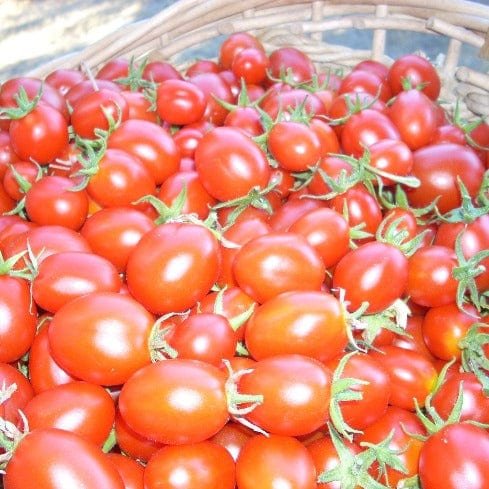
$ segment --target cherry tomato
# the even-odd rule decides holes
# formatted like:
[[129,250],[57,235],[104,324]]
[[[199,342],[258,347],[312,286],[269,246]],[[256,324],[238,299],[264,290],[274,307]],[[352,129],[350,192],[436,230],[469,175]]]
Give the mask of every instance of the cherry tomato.
[[20,372],[17,368],[8,363],[0,362],[0,386],[7,388],[15,384],[16,388],[12,393],[9,398],[4,400],[0,405],[0,415],[3,420],[13,423],[15,426],[20,420],[20,415],[19,411],[22,411],[27,403],[34,397],[35,393],[30,382],[25,375]]

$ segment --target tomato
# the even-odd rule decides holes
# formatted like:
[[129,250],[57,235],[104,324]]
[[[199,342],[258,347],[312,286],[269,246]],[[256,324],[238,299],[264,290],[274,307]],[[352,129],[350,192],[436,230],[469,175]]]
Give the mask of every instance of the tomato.
[[[362,430],[376,421],[385,413],[390,399],[391,387],[391,380],[388,372],[384,366],[377,360],[373,356],[363,352],[358,352],[349,356],[345,364],[341,373],[340,378],[345,379],[358,379],[360,382],[351,386],[351,390],[361,395],[361,398],[357,400],[343,400],[339,402],[339,406],[344,422],[350,427],[355,430]],[[325,364],[333,370],[336,370],[342,357],[338,356]]]
[[110,261],[120,273],[125,271],[129,255],[144,234],[155,227],[154,221],[148,216],[139,210],[133,207],[116,206],[114,207],[104,208],[88,217],[80,231],[81,236],[87,241],[93,252]]
[[95,85],[91,79],[85,79],[76,84],[69,88],[65,96],[66,104],[70,107],[74,107],[84,96],[97,91],[101,89],[118,92],[122,91],[122,87],[115,82],[110,80],[98,79]]
[[[127,77],[129,75],[129,71],[131,64],[129,60],[122,58],[116,58],[105,62],[98,70],[95,76],[96,79],[103,79],[115,81],[119,78]],[[137,64],[133,68],[138,69]]]
[[431,307],[435,307],[449,304],[455,302],[458,283],[452,274],[453,269],[457,266],[458,262],[454,250],[448,247],[439,245],[432,245],[419,248],[408,260],[408,278],[406,288],[406,293],[411,301],[422,306]]
[[20,372],[17,368],[8,363],[0,362],[0,385],[3,388],[8,388],[15,384],[16,388],[12,393],[9,398],[4,400],[0,405],[0,417],[4,420],[12,423],[16,425],[20,420],[19,410],[23,410],[26,404],[34,397],[35,393],[30,382],[25,375]]
[[345,75],[341,82],[339,90],[339,94],[357,92],[364,93],[368,93],[373,96],[378,98],[382,102],[386,103],[391,99],[392,95],[391,88],[387,81],[378,74],[373,71],[371,71],[356,69]]
[[210,195],[204,187],[199,177],[199,174],[194,170],[188,171],[180,171],[168,177],[160,187],[157,193],[158,198],[170,208],[185,189],[185,197],[181,211],[182,214],[195,214],[201,219],[205,219],[209,214],[210,208],[217,203],[217,200]]
[[265,188],[269,181],[271,172],[266,155],[258,144],[240,130],[232,127],[217,127],[204,135],[195,151],[195,166],[204,187],[211,196],[221,201],[226,201],[247,195],[254,188]]
[[218,432],[226,423],[229,417],[225,392],[225,375],[218,367],[196,360],[176,358],[153,363],[139,369],[123,384],[119,397],[119,409],[124,420],[133,430],[149,439],[172,445],[195,443],[206,440]]
[[294,121],[279,121],[272,126],[267,135],[267,143],[269,151],[281,168],[291,171],[306,171],[310,167],[314,166],[319,160],[321,155],[321,142],[316,132],[306,125],[302,123]]
[[57,428],[73,432],[101,446],[106,440],[112,428],[115,417],[115,406],[110,394],[101,386],[87,382],[75,381],[56,386],[37,394],[25,405],[23,410],[31,430],[42,428]]
[[[36,163],[29,161],[17,161],[9,164],[4,173],[2,181],[5,192],[13,199],[17,201],[22,199],[28,187],[38,179],[40,174],[40,168]],[[19,183],[18,175],[23,179]]]
[[183,445],[165,446],[151,456],[144,470],[144,489],[157,489],[163,487],[170,489],[191,489],[197,486],[201,489],[213,489],[217,487],[224,489],[234,489],[236,480],[234,460],[225,448],[208,440],[201,442]]
[[85,74],[81,71],[76,69],[68,69],[60,68],[52,71],[44,78],[45,82],[51,86],[57,89],[61,95],[65,96],[69,89],[75,85],[83,81],[87,78]]
[[319,253],[323,261],[325,268],[329,268],[336,264],[349,250],[350,236],[350,229],[346,220],[340,213],[330,208],[325,207],[309,211],[299,218],[290,226],[289,231],[297,233],[305,236],[307,240]]
[[17,446],[13,456],[8,463],[3,480],[5,489],[25,489],[30,487],[56,489],[65,489],[70,486],[75,487],[83,487],[87,489],[124,489],[124,485],[120,476],[115,467],[97,445],[81,436],[68,431],[55,428],[36,429],[24,436]]
[[80,379],[106,386],[122,384],[138,369],[151,361],[148,343],[155,317],[130,296],[112,292],[91,292],[68,302],[55,313],[49,325],[49,343],[53,357],[57,363],[69,373]]
[[161,82],[168,79],[183,79],[181,73],[170,63],[163,61],[149,61],[144,67],[142,75],[143,79],[157,83]]
[[255,434],[252,430],[237,422],[229,421],[223,428],[212,437],[209,440],[224,447],[231,455],[234,461],[236,461],[241,449],[249,438]]
[[222,364],[222,359],[229,359],[234,356],[237,344],[237,338],[229,320],[222,315],[210,312],[190,315],[180,323],[176,324],[168,336],[168,344],[176,351],[178,358],[187,358],[199,360],[218,366]]
[[10,141],[13,149],[17,156],[23,160],[33,160],[42,165],[52,161],[61,155],[67,146],[69,141],[68,126],[66,119],[60,111],[45,103],[39,103],[35,108],[22,118],[12,120],[9,127]]
[[292,225],[298,220],[309,212],[321,208],[326,208],[327,204],[323,201],[318,199],[303,197],[305,198],[289,198],[268,217],[267,222],[274,231],[281,232],[289,231]]
[[230,69],[234,58],[241,50],[248,48],[254,48],[264,50],[263,46],[258,38],[248,32],[243,31],[243,32],[238,31],[231,34],[219,45],[218,61],[219,65],[222,69]]
[[257,360],[279,354],[294,353],[306,355],[321,361],[325,361],[341,354],[348,343],[346,320],[343,307],[333,295],[323,291],[295,291],[285,292],[268,299],[256,309],[246,325],[245,334],[245,341],[247,349],[252,357]]
[[271,489],[282,486],[292,489],[316,489],[316,469],[311,455],[303,444],[294,437],[275,435],[266,436],[259,434],[250,438],[243,447],[236,462],[236,477],[238,489],[255,489],[257,481],[260,481],[260,489]]
[[428,59],[417,54],[410,53],[403,55],[396,59],[389,69],[388,76],[388,80],[393,93],[395,95],[401,92],[404,88],[403,84],[407,82],[411,88],[417,88],[421,90],[432,100],[436,100],[440,94],[441,84],[440,78],[436,69]]
[[276,48],[269,54],[269,78],[278,80],[285,76],[292,82],[296,84],[311,80],[316,71],[314,64],[307,54],[298,48],[290,46]]
[[29,284],[27,280],[6,274],[0,275],[0,309],[2,313],[0,317],[0,362],[10,363],[20,359],[29,349],[32,343],[36,333],[36,325],[37,309],[36,305],[32,303]]
[[400,347],[417,351],[436,363],[436,359],[426,345],[423,335],[422,327],[423,323],[424,315],[414,314],[411,306],[412,316],[408,316],[406,325],[404,329],[405,334],[396,334],[391,343]]
[[192,307],[208,293],[218,278],[220,262],[220,252],[217,240],[208,229],[198,224],[171,222],[161,225],[147,232],[139,241],[129,256],[126,271],[126,280],[130,293],[149,310],[157,314],[164,314],[170,312],[181,312]]
[[106,455],[115,466],[124,483],[124,489],[144,489],[144,467],[141,462],[123,454],[115,452],[110,452]]
[[366,59],[357,63],[352,69],[353,71],[360,70],[364,71],[373,72],[377,74],[382,80],[387,79],[389,71],[389,67],[385,64],[379,61],[371,59]]
[[438,374],[433,362],[425,356],[417,351],[405,349],[394,345],[388,345],[382,347],[380,351],[372,350],[368,353],[375,358],[384,367],[390,378],[390,393],[389,404],[413,411],[415,407],[414,399],[416,399],[420,407],[424,406],[426,398],[433,390]]
[[7,169],[9,164],[12,164],[20,160],[15,153],[11,145],[10,136],[8,131],[0,130],[0,178],[3,178]]
[[33,183],[25,195],[25,205],[27,214],[30,220],[41,225],[60,225],[75,230],[80,229],[86,219],[89,209],[89,201],[87,191],[84,189],[76,190],[74,180],[68,177],[53,175],[47,175]]
[[443,305],[430,308],[425,314],[422,325],[422,332],[425,343],[431,353],[437,358],[448,361],[453,358],[460,359],[461,353],[458,343],[465,335],[470,328],[478,319],[477,309],[469,304],[465,306],[465,311],[461,310],[455,302]]
[[[408,275],[408,259],[398,248],[387,243],[373,241],[362,245],[355,249],[351,250],[342,257],[335,267],[333,274],[333,287],[337,290],[342,289],[345,293],[345,297],[350,311],[357,310],[364,302],[368,302],[367,313],[379,312],[390,306],[393,302],[402,297],[407,283]],[[395,283],[390,279],[396,277]],[[389,287],[384,285],[389,282]]]
[[291,88],[287,88],[276,92],[272,91],[261,101],[261,108],[274,120],[278,120],[279,114],[282,119],[289,120],[291,117],[291,113],[299,108],[306,115],[312,117],[326,114],[326,109],[321,99],[316,95],[310,91],[300,88]]
[[[379,444],[392,435],[392,438],[388,444],[389,449],[398,451],[397,457],[407,470],[407,474],[388,466],[386,468],[386,474],[379,479],[383,483],[388,482],[391,487],[395,487],[400,480],[416,475],[418,471],[419,454],[424,442],[410,435],[426,435],[426,431],[423,425],[415,413],[395,406],[388,406],[386,411],[383,416],[376,421],[365,428],[364,431],[356,436],[355,441],[360,444],[364,442]],[[378,476],[377,472],[371,475]]]
[[[487,462],[489,455],[489,435],[486,429],[474,425],[470,423],[459,422],[457,423],[449,424],[430,436],[424,444],[419,457],[419,478],[423,489],[438,489],[442,487],[446,489],[453,489],[463,487],[467,489],[477,489],[485,487],[489,484],[489,466]],[[444,457],[439,457],[441,452]]]
[[243,80],[247,84],[259,84],[265,81],[267,77],[267,71],[269,67],[269,60],[266,54],[262,48],[251,47],[247,48],[244,48],[234,55],[231,67],[233,73],[238,80]]
[[357,158],[362,156],[366,148],[383,139],[389,139],[400,140],[401,136],[398,129],[388,116],[374,109],[364,109],[359,112],[352,114],[344,124],[341,133],[340,139],[342,148],[344,153]]
[[470,147],[449,143],[427,145],[413,152],[414,159],[412,175],[420,181],[419,187],[407,189],[408,203],[414,207],[425,207],[436,201],[437,207],[442,214],[460,206],[461,202],[458,179],[463,183],[472,199],[476,196],[483,178],[484,166],[476,154]]
[[397,128],[401,136],[401,140],[405,142],[411,150],[415,150],[429,144],[434,137],[437,126],[436,114],[433,102],[428,96],[418,89],[412,88],[413,89],[403,91],[398,94],[389,108],[389,117]]
[[251,239],[243,245],[234,258],[233,267],[233,272],[237,285],[241,287],[244,292],[261,304],[265,301],[283,292],[298,290],[320,290],[325,279],[325,271],[321,257],[305,238],[297,233],[285,232],[272,232]]
[[98,291],[107,291],[118,292],[122,285],[122,281],[115,266],[107,259],[94,253],[74,252],[65,251],[51,255],[41,262],[36,275],[31,283],[33,299],[40,308],[46,311],[55,312],[66,303],[75,298],[88,293]]
[[125,100],[128,106],[128,120],[136,119],[139,120],[143,120],[157,124],[158,122],[158,117],[150,102],[143,92],[127,90],[123,90],[121,94]]
[[41,316],[38,327],[38,331],[29,350],[28,367],[30,383],[35,393],[39,393],[62,384],[78,380],[69,374],[57,364],[51,353],[48,335],[48,324],[51,319],[45,316]]
[[158,86],[156,92],[156,111],[158,115],[162,120],[175,125],[184,125],[195,122],[201,119],[204,114],[207,103],[206,95],[202,89],[189,81],[183,80],[170,79],[162,82]]
[[71,124],[76,135],[82,138],[91,139],[97,138],[97,130],[102,130],[107,131],[110,127],[110,118],[115,122],[121,122],[129,118],[129,108],[126,101],[119,91],[101,88],[96,91],[88,93],[82,96],[73,107],[71,115]]

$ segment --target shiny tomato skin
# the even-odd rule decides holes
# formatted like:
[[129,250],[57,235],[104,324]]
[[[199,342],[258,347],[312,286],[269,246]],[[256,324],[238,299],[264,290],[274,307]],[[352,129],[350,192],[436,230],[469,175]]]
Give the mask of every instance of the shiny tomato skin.
[[122,384],[137,370],[151,361],[148,343],[150,334],[154,321],[154,316],[132,297],[116,292],[93,292],[69,301],[57,311],[49,325],[49,344],[54,358],[59,365],[73,375],[80,379],[106,386]]
[[225,390],[226,375],[217,367],[201,361],[176,358],[150,364],[138,370],[124,383],[119,396],[119,407],[123,420],[136,432],[151,440],[172,445],[194,443],[206,440],[215,434],[225,425],[229,418]]
[[235,472],[235,463],[228,451],[223,447],[210,441],[206,440],[196,443],[183,445],[165,446],[151,456],[145,468],[144,475],[145,489],[158,489],[162,487],[169,489],[191,489],[195,487],[202,489],[213,489],[217,487],[224,489],[234,489],[236,481]]
[[122,453],[111,452],[107,453],[107,457],[115,466],[124,483],[125,489],[144,489],[144,466],[140,461],[132,458]]
[[3,362],[0,362],[0,385],[7,388],[14,384],[16,385],[16,388],[9,398],[3,401],[0,405],[0,417],[3,419],[16,425],[20,420],[19,410],[23,410],[26,404],[34,397],[35,393],[31,384],[27,377],[11,364]]
[[108,141],[108,147],[123,150],[138,158],[149,171],[157,185],[161,184],[171,175],[178,171],[180,163],[180,154],[176,145],[168,131],[162,127],[149,121],[133,119],[127,119],[110,134]]
[[430,436],[424,444],[419,456],[419,477],[423,489],[461,489],[481,489],[489,486],[489,465],[487,461],[489,457],[489,434],[485,429],[470,423],[460,422],[449,424]]
[[154,228],[156,225],[150,217],[134,207],[128,206],[116,206],[114,207],[104,208],[100,210],[88,217],[80,231],[80,233],[89,244],[93,252],[109,260],[116,267],[119,272],[125,271],[129,255],[132,250],[146,232]]
[[378,350],[372,350],[368,353],[381,364],[388,373],[390,380],[390,394],[389,403],[404,409],[411,410],[415,409],[414,399],[416,399],[420,407],[424,406],[426,398],[432,391],[438,376],[434,363],[422,354],[412,350],[408,350],[394,345],[387,345]]
[[238,392],[245,394],[263,394],[263,402],[257,405],[245,418],[270,434],[292,436],[306,435],[323,426],[329,419],[329,407],[332,373],[324,364],[310,357],[299,354],[276,354],[256,362],[250,372],[239,378]]
[[323,361],[333,358],[342,353],[348,342],[345,314],[343,307],[333,294],[321,291],[299,291],[295,290],[277,295],[267,300],[256,309],[246,325],[245,333],[245,342],[247,349],[252,357],[257,360],[280,354],[291,353],[302,354]]
[[7,275],[0,275],[0,309],[2,313],[0,317],[0,362],[10,363],[20,359],[29,349],[35,337],[37,324],[37,309],[36,305],[32,303],[29,284],[25,279]]
[[292,81],[296,83],[305,82],[311,80],[316,70],[314,64],[307,54],[298,48],[290,46],[276,48],[269,55],[269,78],[274,79],[279,79],[288,72]]
[[230,69],[235,55],[242,50],[248,48],[254,48],[264,50],[263,46],[260,40],[251,33],[244,31],[239,31],[231,34],[219,45],[218,62],[221,69]]
[[265,235],[256,237],[246,242],[236,255],[233,264],[233,274],[238,286],[246,293],[258,302],[262,303],[280,293],[295,290],[320,290],[325,279],[325,271],[321,257],[305,238],[297,233],[283,232],[271,232]]
[[266,436],[261,434],[257,434],[249,439],[242,448],[236,463],[237,489],[255,489],[257,481],[260,481],[260,489],[273,489],[282,485],[290,489],[316,489],[316,471],[312,457],[305,446],[294,437],[275,435]]
[[220,271],[220,254],[218,242],[209,230],[198,224],[170,222],[159,226],[148,232],[141,238],[129,257],[126,270],[126,280],[130,293],[148,309],[157,314],[164,314],[170,312],[181,312],[192,307],[208,293],[216,281]]
[[31,283],[33,298],[37,305],[42,309],[53,313],[69,301],[84,294],[97,291],[107,291],[118,292],[123,284],[116,268],[109,260],[94,253],[72,252],[67,251],[54,254],[48,257],[39,265],[38,272]]
[[85,489],[124,489],[124,484],[115,467],[97,445],[71,432],[54,428],[46,428],[32,431],[22,439],[16,448],[15,453],[9,463],[3,480],[5,489],[47,488],[52,489],[62,489],[83,487]]
[[452,271],[458,264],[454,249],[440,245],[431,245],[419,248],[409,259],[408,268],[408,279],[406,289],[406,293],[414,303],[427,307],[437,307],[455,302],[458,283],[452,275]]
[[437,207],[442,214],[460,206],[461,202],[460,190],[457,182],[459,177],[473,199],[479,190],[484,172],[484,165],[472,148],[452,143],[441,143],[439,144],[430,144],[416,150],[413,154],[413,166],[412,175],[420,180],[419,187],[409,189],[407,193],[409,204],[414,207],[424,207],[433,203],[436,199]]
[[266,155],[256,143],[239,129],[231,127],[218,127],[204,134],[195,152],[195,166],[203,185],[211,196],[222,202],[246,195],[254,187],[264,188],[268,184],[271,172]]
[[12,120],[9,127],[10,140],[13,149],[19,158],[28,161],[32,159],[41,165],[49,163],[62,154],[69,142],[68,125],[66,120],[60,111],[47,104],[40,103],[30,112],[22,118]]
[[372,313],[382,311],[403,295],[406,286],[408,273],[408,261],[405,255],[397,248],[390,244],[374,241],[351,250],[342,257],[335,267],[333,274],[333,288],[345,290],[345,298],[349,303],[349,307],[352,312],[357,309],[365,302],[369,302],[367,312]]
[[241,449],[249,438],[256,433],[250,428],[246,427],[240,423],[230,420],[220,431],[210,438],[211,441],[225,447],[231,455],[234,461],[236,461]]
[[113,426],[115,417],[115,408],[113,399],[103,387],[92,383],[81,381],[74,381],[54,387],[36,395],[24,406],[24,413],[28,421],[30,430],[42,428],[57,428],[73,432],[87,439],[100,446],[105,442]]

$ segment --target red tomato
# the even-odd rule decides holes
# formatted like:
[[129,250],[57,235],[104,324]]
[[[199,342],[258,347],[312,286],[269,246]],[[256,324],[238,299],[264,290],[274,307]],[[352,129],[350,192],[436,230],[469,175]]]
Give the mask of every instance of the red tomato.
[[436,201],[437,207],[442,214],[460,206],[461,202],[458,179],[462,181],[471,197],[475,198],[481,184],[484,172],[484,166],[476,154],[470,147],[449,143],[442,143],[425,146],[413,152],[414,160],[412,175],[420,180],[420,185],[416,188],[409,188],[407,194],[409,204],[414,207],[425,207]]
[[316,291],[320,290],[325,279],[325,270],[321,257],[302,235],[289,232],[271,232],[264,235],[253,238],[245,243],[235,256],[233,264],[233,272],[236,282],[244,292],[261,304],[265,301],[283,292],[303,290]]
[[254,48],[264,50],[263,46],[257,37],[248,32],[235,32],[229,35],[219,46],[218,60],[219,66],[223,69],[230,69],[234,58],[241,50],[248,48]]
[[124,454],[115,452],[110,452],[106,455],[115,466],[124,483],[124,489],[144,489],[144,467],[141,462]]
[[386,103],[391,99],[392,95],[391,87],[385,79],[377,73],[371,71],[356,69],[347,74],[342,80],[339,90],[339,94],[357,92],[364,93],[368,93],[373,96],[378,98],[382,102]]
[[40,308],[53,313],[66,303],[75,298],[88,293],[98,291],[105,291],[118,292],[122,285],[122,280],[113,264],[107,259],[94,253],[65,251],[53,254],[41,262],[36,275],[31,283],[33,299]]
[[57,89],[59,93],[63,96],[65,96],[69,89],[75,85],[83,81],[87,78],[85,74],[81,71],[76,69],[66,69],[60,68],[52,71],[44,78],[45,82],[51,86]]
[[144,489],[158,489],[162,487],[169,489],[191,489],[197,486],[201,489],[234,489],[236,481],[234,460],[225,448],[213,442],[207,440],[191,444],[171,446],[165,446],[151,456],[144,470]]
[[136,119],[139,120],[143,120],[157,124],[158,122],[158,117],[155,110],[153,110],[151,103],[143,92],[127,90],[123,90],[121,94],[125,100],[128,106],[128,120]]
[[126,271],[126,280],[130,293],[149,310],[157,314],[163,314],[171,312],[182,312],[192,307],[208,293],[218,278],[220,263],[220,251],[218,241],[207,228],[198,224],[171,222],[161,225],[147,232],[139,241],[129,256]]
[[267,77],[267,71],[269,67],[269,60],[266,54],[262,48],[250,47],[241,50],[234,55],[231,67],[233,73],[238,80],[243,80],[247,84],[259,84],[265,81]]
[[223,428],[212,437],[209,440],[213,442],[225,447],[231,455],[234,461],[236,461],[242,448],[248,439],[255,434],[250,428],[248,428],[237,422],[229,421]]
[[39,103],[34,109],[22,118],[12,120],[9,127],[10,140],[12,148],[20,159],[29,161],[31,159],[42,165],[53,161],[63,153],[69,142],[68,125],[66,119],[60,111],[45,103]]
[[[4,172],[2,181],[5,192],[13,199],[17,201],[21,200],[24,196],[27,189],[40,177],[40,169],[37,163],[30,161],[18,161],[9,163],[8,166]],[[20,182],[18,176],[20,176],[22,180]]]
[[[470,423],[460,422],[446,425],[428,438],[420,452],[419,461],[419,478],[423,489],[440,489],[442,480],[444,489],[458,489],[462,487],[469,489],[480,489],[489,485],[489,466],[487,462],[489,455],[489,435],[486,429],[474,425]],[[439,457],[440,453],[443,453],[443,457]]]
[[87,382],[75,381],[56,386],[37,394],[25,405],[23,410],[31,430],[46,428],[57,428],[73,432],[100,446],[105,442],[113,426],[115,415],[114,401],[108,392],[101,386]]
[[142,78],[148,81],[154,81],[155,83],[159,83],[165,80],[170,79],[183,79],[183,77],[177,69],[170,63],[162,61],[149,61],[144,67],[142,75]]
[[415,406],[414,399],[416,399],[420,407],[424,406],[426,398],[433,390],[438,374],[434,364],[426,356],[413,350],[409,350],[393,345],[382,346],[381,350],[372,350],[368,353],[375,358],[384,367],[390,378],[390,393],[389,404],[409,410],[414,410]]
[[[369,302],[366,312],[371,313],[379,312],[392,305],[394,301],[402,297],[407,283],[408,273],[408,259],[399,249],[392,245],[385,243],[374,241],[362,245],[355,249],[351,250],[342,257],[335,267],[333,274],[333,287],[337,290],[342,289],[345,293],[345,297],[350,311],[356,311],[364,302]],[[384,285],[389,282],[388,288]],[[395,281],[391,280],[395,276]]]
[[80,231],[81,236],[88,242],[93,252],[107,259],[114,264],[119,272],[125,271],[129,255],[144,234],[155,227],[154,221],[147,215],[133,207],[121,207],[117,206],[102,209],[88,217]]
[[49,343],[53,357],[58,364],[70,374],[82,380],[106,386],[123,384],[136,370],[151,362],[150,350],[148,344],[155,317],[130,296],[112,292],[93,292],[81,296],[68,302],[57,311],[49,325]]
[[256,489],[257,481],[260,481],[260,489],[273,489],[280,485],[292,489],[316,489],[316,470],[312,456],[304,445],[294,437],[274,435],[266,436],[259,434],[250,438],[244,445],[236,462],[236,472],[237,488],[242,489]]
[[15,384],[16,388],[7,399],[4,399],[0,405],[0,417],[4,420],[13,423],[15,426],[20,420],[20,416],[19,411],[22,411],[27,403],[33,398],[35,393],[30,382],[25,375],[21,373],[18,369],[8,363],[0,362],[0,385],[2,389],[10,387]]
[[75,190],[76,183],[71,178],[62,176],[52,175],[47,175],[33,183],[25,195],[25,205],[27,214],[30,220],[41,225],[60,225],[75,230],[80,229],[87,217],[89,209],[89,201],[86,189]]
[[267,300],[256,309],[246,325],[245,334],[245,341],[247,349],[252,357],[257,360],[279,354],[292,353],[306,355],[321,361],[325,361],[341,354],[348,343],[346,319],[343,307],[333,295],[323,291],[292,291],[279,294]]
[[308,356],[299,354],[276,354],[257,361],[249,373],[245,374],[239,379],[238,390],[240,394],[250,395],[259,394],[263,396],[263,402],[255,406],[250,413],[246,415],[246,419],[266,432],[277,435],[297,436],[309,434],[324,425],[329,419],[329,410],[330,392],[332,377],[331,371],[322,363]]
[[307,54],[298,48],[288,46],[277,48],[270,53],[269,58],[269,78],[279,80],[286,75],[290,78],[290,82],[296,84],[311,80],[316,72],[314,64]]
[[76,135],[82,138],[91,139],[97,138],[97,130],[107,131],[110,127],[110,118],[115,122],[121,122],[129,118],[129,108],[125,99],[119,91],[101,88],[96,91],[90,92],[79,98],[73,108],[71,115],[71,124]]
[[232,127],[218,127],[204,134],[195,152],[195,166],[203,185],[211,196],[221,201],[225,201],[245,196],[254,188],[265,188],[269,181],[271,173],[267,157],[258,144],[240,130]]
[[25,489],[29,487],[57,489],[66,489],[68,483],[74,487],[82,487],[88,489],[124,489],[124,485],[120,476],[115,467],[97,445],[74,433],[56,428],[45,428],[32,431],[19,442],[12,458],[8,463],[3,481],[5,489]]
[[124,420],[133,430],[149,439],[172,445],[195,443],[206,440],[218,432],[226,423],[229,417],[225,389],[225,374],[217,367],[197,360],[181,359],[170,359],[147,365],[136,372],[124,383],[119,396],[119,409]]

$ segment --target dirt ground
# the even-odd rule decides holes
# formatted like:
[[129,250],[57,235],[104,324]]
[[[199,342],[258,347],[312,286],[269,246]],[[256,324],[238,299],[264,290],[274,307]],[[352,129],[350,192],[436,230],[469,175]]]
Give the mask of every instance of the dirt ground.
[[11,76],[23,73],[50,60],[79,49],[96,41],[123,26],[135,21],[150,17],[173,2],[173,0],[5,0],[0,0],[0,82]]

